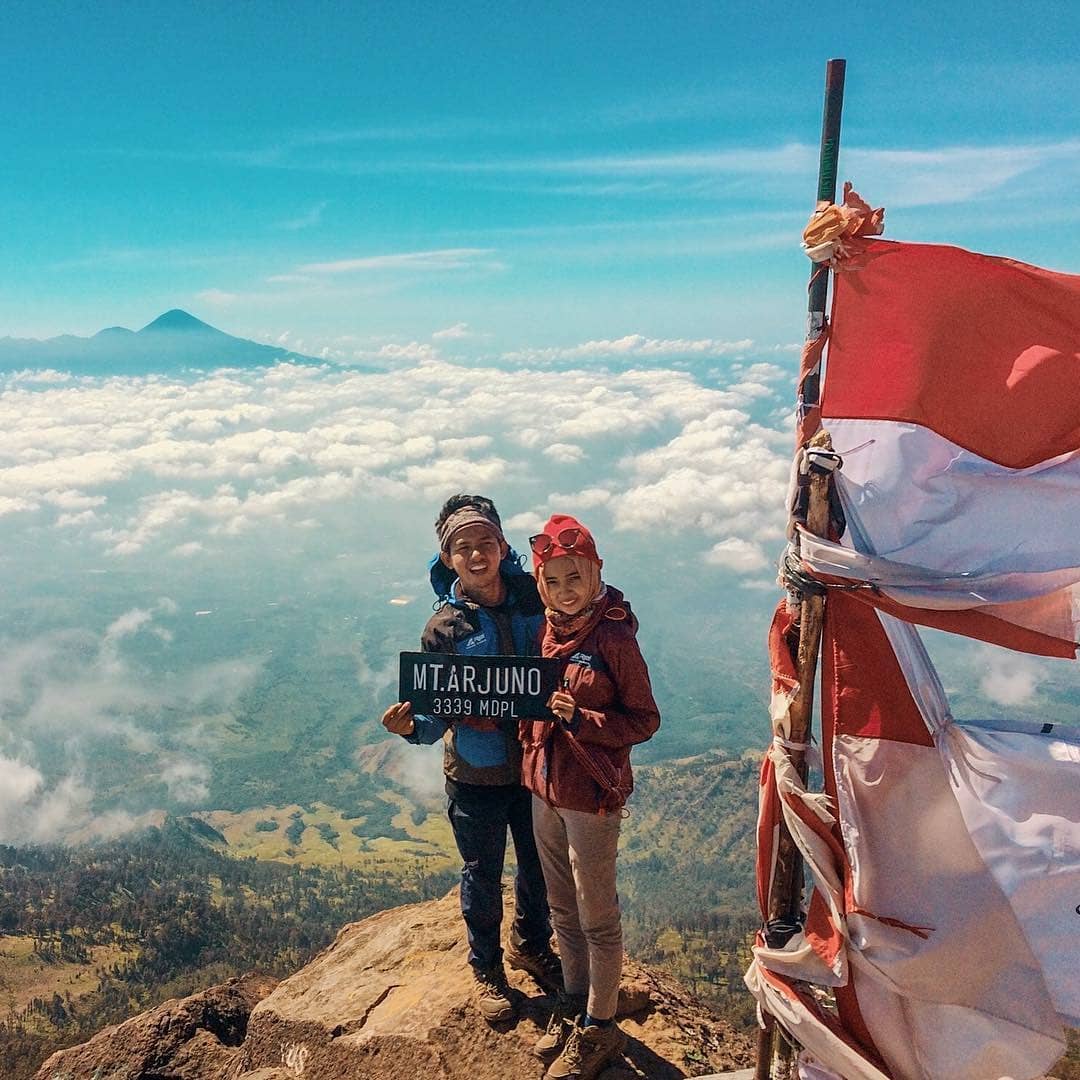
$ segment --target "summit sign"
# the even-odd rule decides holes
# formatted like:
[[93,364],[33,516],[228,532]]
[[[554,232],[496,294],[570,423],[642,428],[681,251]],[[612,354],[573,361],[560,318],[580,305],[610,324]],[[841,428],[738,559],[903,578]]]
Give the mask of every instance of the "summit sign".
[[465,656],[453,654],[404,652],[400,654],[399,685],[399,700],[411,702],[414,712],[450,720],[465,717],[483,717],[498,721],[550,716],[546,703],[559,684],[564,664],[561,660],[507,656]]

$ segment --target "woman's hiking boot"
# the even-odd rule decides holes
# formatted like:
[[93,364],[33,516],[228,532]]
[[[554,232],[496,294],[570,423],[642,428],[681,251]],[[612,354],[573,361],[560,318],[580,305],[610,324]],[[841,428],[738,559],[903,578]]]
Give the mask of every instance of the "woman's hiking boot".
[[537,953],[525,953],[511,943],[504,951],[505,960],[511,969],[528,972],[543,989],[553,993],[560,993],[563,989],[563,979],[561,961],[549,945]]
[[500,963],[488,969],[473,967],[473,973],[477,987],[477,1005],[484,1019],[493,1024],[509,1020],[515,1016],[516,1010],[511,990],[507,982],[504,968]]
[[574,1025],[563,1051],[548,1068],[543,1080],[593,1080],[607,1067],[620,1059],[625,1045],[625,1036],[615,1023],[582,1027],[579,1022]]
[[571,995],[561,992],[557,994],[554,1006],[544,1034],[538,1039],[533,1049],[535,1055],[545,1061],[550,1061],[561,1052],[578,1018],[584,1013],[586,1004],[584,996]]

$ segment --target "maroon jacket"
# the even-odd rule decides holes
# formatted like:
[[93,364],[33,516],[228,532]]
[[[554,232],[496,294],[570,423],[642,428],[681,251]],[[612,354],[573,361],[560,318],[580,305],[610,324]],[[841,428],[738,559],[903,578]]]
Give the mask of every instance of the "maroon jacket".
[[[559,721],[522,720],[519,734],[523,745],[522,784],[552,806],[594,813],[621,808],[633,789],[629,748],[650,738],[659,727],[660,717],[653,697],[648,671],[636,640],[637,620],[619,591],[608,586],[597,621],[571,643],[556,643],[549,626],[545,627],[542,654],[567,658],[566,677],[578,708],[568,729]],[[602,770],[616,778],[616,791],[606,794],[581,761],[570,742],[571,734]]]

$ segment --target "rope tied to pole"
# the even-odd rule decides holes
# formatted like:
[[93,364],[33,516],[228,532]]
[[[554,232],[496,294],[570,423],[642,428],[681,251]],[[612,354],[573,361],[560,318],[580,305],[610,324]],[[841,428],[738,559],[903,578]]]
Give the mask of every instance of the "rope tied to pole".
[[812,261],[819,264],[827,264],[833,269],[842,268],[843,261],[865,249],[864,237],[879,235],[884,231],[884,207],[873,208],[854,191],[850,181],[845,181],[843,189],[842,203],[838,204],[822,200],[817,206],[804,230],[802,248]]
[[807,570],[794,543],[789,543],[780,559],[778,567],[778,582],[786,591],[792,604],[797,605],[811,597],[825,597],[831,591],[851,591],[866,590],[880,594],[880,588],[873,582],[856,582],[852,583],[824,582],[815,577]]
[[787,591],[790,603],[799,604],[809,596],[826,596],[827,586],[810,575],[804,568],[798,552],[790,542],[781,558],[779,569],[779,582]]

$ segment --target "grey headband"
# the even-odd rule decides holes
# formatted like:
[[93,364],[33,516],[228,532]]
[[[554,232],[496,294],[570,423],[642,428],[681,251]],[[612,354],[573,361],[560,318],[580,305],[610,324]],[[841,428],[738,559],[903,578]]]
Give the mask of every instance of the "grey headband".
[[438,533],[441,550],[448,552],[452,535],[461,528],[469,525],[480,524],[485,526],[495,533],[500,541],[505,542],[501,527],[497,520],[485,513],[475,506],[465,506],[449,515],[443,523]]

